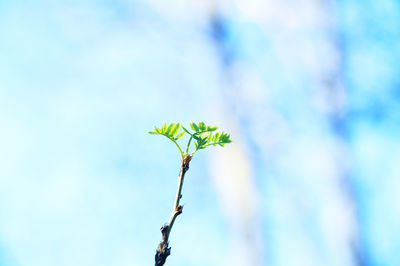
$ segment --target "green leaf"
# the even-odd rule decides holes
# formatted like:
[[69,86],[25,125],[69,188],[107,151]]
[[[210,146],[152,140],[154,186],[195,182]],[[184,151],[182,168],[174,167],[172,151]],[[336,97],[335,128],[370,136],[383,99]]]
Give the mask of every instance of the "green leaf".
[[161,129],[162,134],[164,134],[166,132],[167,128],[167,127],[166,123],[164,123]]
[[210,143],[212,138],[212,134],[210,133],[209,133],[206,138],[206,144],[209,144]]
[[190,133],[186,128],[182,126],[182,129],[187,133],[190,135],[194,135]]
[[210,132],[213,131],[217,130],[219,128],[215,126],[214,127],[210,126],[207,126],[206,129],[206,131]]
[[226,133],[224,133],[223,138],[224,139],[222,139],[224,143],[230,143],[231,142],[230,137],[230,135]]
[[229,139],[230,137],[230,135],[225,133],[222,135],[221,134],[220,142],[226,143],[230,143],[233,142]]
[[[199,122],[198,124],[191,122],[190,126],[193,131],[189,131],[179,123],[172,123],[168,124],[164,123],[160,128],[154,127],[154,131],[150,131],[149,134],[157,135],[158,134],[163,135],[171,140],[179,149],[183,157],[183,152],[179,145],[178,146],[177,140],[187,133],[191,136],[186,149],[186,153],[189,153],[189,148],[192,138],[196,149],[191,155],[193,155],[197,150],[204,149],[211,145],[215,146],[218,145],[224,147],[226,143],[231,143],[230,135],[224,132],[215,132],[218,128],[217,126],[213,126],[207,125],[203,122]],[[180,132],[180,128],[184,129]]]
[[183,136],[186,132],[184,131],[180,133],[175,139],[176,140],[177,140]]
[[199,131],[199,127],[194,123],[192,123],[194,122],[190,123],[191,128],[195,131],[198,132]]
[[180,128],[180,123],[176,123],[178,124],[175,124],[170,133],[170,134],[173,138],[178,132]]
[[214,142],[218,140],[218,135],[217,134],[219,133],[217,133],[213,135],[212,140]]
[[174,123],[171,123],[168,127],[165,133],[167,133],[165,134],[169,136],[171,131],[174,126]]
[[220,139],[221,133],[219,132],[218,131],[215,135],[215,141],[219,141]]
[[200,130],[206,130],[206,126],[205,126],[204,122],[200,122],[199,125]]

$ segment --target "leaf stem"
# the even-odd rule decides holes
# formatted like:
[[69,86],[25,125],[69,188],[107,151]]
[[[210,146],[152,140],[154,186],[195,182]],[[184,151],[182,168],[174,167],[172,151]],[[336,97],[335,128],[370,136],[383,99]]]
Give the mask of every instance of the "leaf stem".
[[171,139],[171,141],[173,141],[179,150],[181,154],[182,158],[183,158],[184,155],[183,152],[180,147],[177,143],[176,141]]
[[188,154],[191,141],[193,137],[193,136],[192,134],[189,140],[187,145],[186,154]]
[[170,140],[176,145],[180,152],[183,159],[184,154],[182,150],[178,144],[175,140],[170,138],[167,136],[163,134],[160,135],[162,135],[169,139]]

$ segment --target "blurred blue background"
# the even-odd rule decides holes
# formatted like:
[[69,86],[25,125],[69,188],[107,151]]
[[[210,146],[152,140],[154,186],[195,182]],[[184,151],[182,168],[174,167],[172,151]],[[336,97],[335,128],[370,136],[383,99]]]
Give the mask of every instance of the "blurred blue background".
[[180,158],[176,148],[164,138],[146,134],[154,126],[166,122],[204,121],[230,133],[234,142],[224,148],[211,148],[196,154],[186,178],[183,193],[184,212],[178,218],[170,238],[172,249],[166,265],[311,266],[395,266],[400,264],[400,4],[394,0],[336,1],[222,0],[186,1],[138,0],[64,1],[42,0],[0,0],[0,266],[109,266],[153,265],[155,250],[161,238],[159,229],[169,218],[175,194]]

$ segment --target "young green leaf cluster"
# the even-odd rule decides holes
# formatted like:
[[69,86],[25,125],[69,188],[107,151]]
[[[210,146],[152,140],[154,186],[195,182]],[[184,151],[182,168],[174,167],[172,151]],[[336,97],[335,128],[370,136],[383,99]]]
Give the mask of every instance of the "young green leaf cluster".
[[[189,164],[193,156],[197,151],[205,148],[211,145],[215,146],[218,145],[223,146],[228,143],[232,142],[229,134],[222,132],[216,132],[219,127],[213,126],[209,126],[202,122],[197,123],[190,123],[190,127],[192,131],[188,130],[179,123],[172,123],[168,125],[164,123],[161,128],[154,127],[154,131],[149,134],[162,135],[168,138],[176,145],[180,152],[182,157],[180,175],[179,173],[178,186],[173,211],[170,219],[168,223],[161,227],[162,236],[162,240],[158,246],[155,257],[155,266],[163,266],[167,257],[170,255],[169,238],[170,233],[176,219],[182,212],[183,206],[179,204],[182,197],[182,188],[185,174],[189,168]],[[187,145],[185,152],[183,152],[177,141],[186,133],[190,136]],[[193,141],[195,148],[193,152],[189,154],[189,149],[193,139]]]
[[162,135],[166,137],[176,144],[181,154],[183,154],[182,150],[176,141],[180,138],[185,134],[185,131],[184,131],[177,135],[181,127],[181,124],[179,123],[176,124],[172,123],[167,126],[167,125],[165,122],[160,129],[154,126],[155,131],[151,132],[148,133],[156,135]]
[[[230,136],[229,134],[222,132],[214,132],[219,128],[215,126],[209,126],[202,122],[197,123],[199,124],[193,123],[190,124],[191,129],[195,132],[191,132],[179,123],[172,123],[168,125],[164,123],[161,128],[154,127],[155,131],[149,132],[150,134],[161,135],[166,137],[176,144],[182,156],[183,157],[189,155],[189,150],[192,140],[194,140],[195,150],[190,154],[191,156],[199,150],[204,149],[212,144],[214,146],[219,145],[223,147],[226,143],[231,143]],[[181,148],[177,142],[186,132],[190,137],[186,149],[185,154]],[[179,132],[182,127],[183,130],[180,134]]]

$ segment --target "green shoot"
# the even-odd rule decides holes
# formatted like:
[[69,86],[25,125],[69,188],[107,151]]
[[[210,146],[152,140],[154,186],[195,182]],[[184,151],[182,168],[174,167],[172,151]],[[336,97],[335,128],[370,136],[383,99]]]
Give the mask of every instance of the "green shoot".
[[[190,127],[193,131],[188,130],[179,123],[172,123],[168,125],[164,123],[161,128],[154,127],[154,131],[148,132],[151,134],[158,135],[162,135],[168,138],[175,144],[183,158],[188,155],[192,156],[199,150],[204,149],[209,146],[214,146],[218,145],[224,147],[226,143],[231,143],[230,136],[229,134],[222,132],[215,132],[219,128],[216,126],[208,126],[203,122],[199,122],[198,124],[194,123],[190,123]],[[186,133],[190,136],[186,146],[185,153],[177,141],[182,137]],[[193,138],[194,140],[194,147],[192,153],[189,152]]]
[[[172,123],[168,125],[164,123],[160,128],[154,127],[154,131],[148,132],[151,134],[158,135],[162,135],[166,137],[174,143],[180,152],[182,159],[180,168],[180,172],[178,180],[178,186],[173,209],[172,214],[167,224],[161,227],[162,236],[162,240],[158,246],[155,257],[155,266],[160,266],[164,265],[166,258],[170,255],[169,236],[172,228],[178,215],[182,214],[183,206],[179,204],[182,197],[182,190],[185,173],[188,171],[190,162],[194,154],[199,150],[204,149],[211,145],[214,146],[218,145],[224,147],[225,144],[232,142],[229,134],[222,132],[215,132],[219,128],[215,126],[208,126],[203,122],[199,122],[198,124],[194,123],[190,124],[191,131],[180,125],[180,123]],[[190,136],[186,146],[185,153],[177,141],[186,134]],[[192,152],[188,151],[192,148]],[[192,145],[194,142],[194,148]]]

